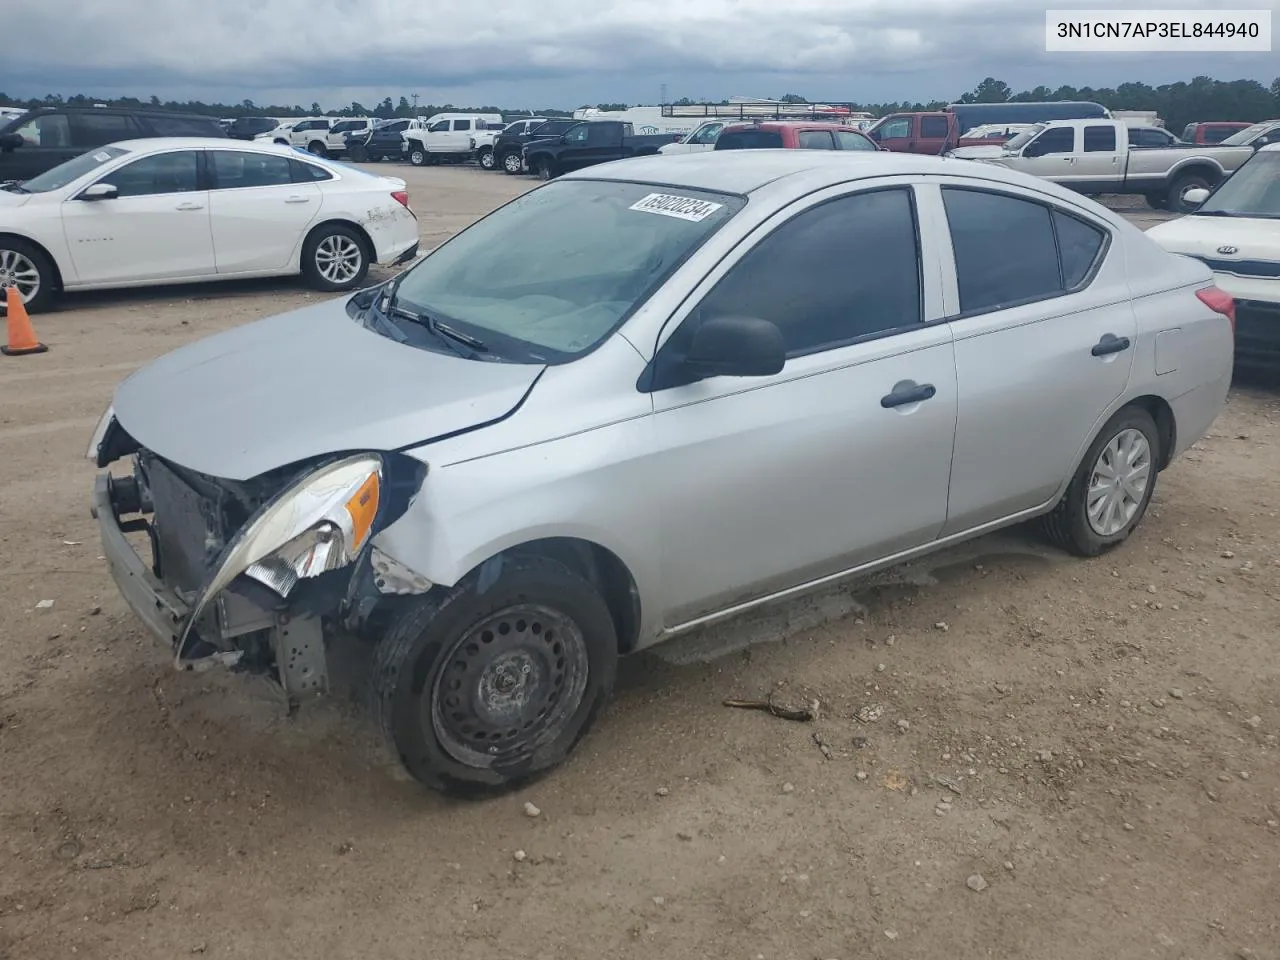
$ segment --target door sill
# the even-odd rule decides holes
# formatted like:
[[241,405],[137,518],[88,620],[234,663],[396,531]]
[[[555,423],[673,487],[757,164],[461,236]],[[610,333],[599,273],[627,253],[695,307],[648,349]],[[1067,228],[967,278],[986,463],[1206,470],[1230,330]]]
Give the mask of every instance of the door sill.
[[663,630],[654,642],[658,643],[695,629],[709,625],[775,602],[797,597],[837,583],[843,580],[879,571],[973,538],[1028,520],[1048,512],[1057,500],[1051,500],[1036,507],[941,538],[933,540],[926,544],[871,561],[711,613],[693,619]]

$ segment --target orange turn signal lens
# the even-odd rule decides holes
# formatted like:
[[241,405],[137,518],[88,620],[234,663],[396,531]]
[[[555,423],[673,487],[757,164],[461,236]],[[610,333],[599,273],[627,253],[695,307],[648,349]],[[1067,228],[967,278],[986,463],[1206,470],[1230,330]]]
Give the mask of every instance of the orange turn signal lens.
[[346,503],[345,507],[352,521],[352,541],[349,547],[349,552],[354,553],[362,547],[369,535],[378,510],[380,487],[379,478],[376,473],[370,475],[357,491]]

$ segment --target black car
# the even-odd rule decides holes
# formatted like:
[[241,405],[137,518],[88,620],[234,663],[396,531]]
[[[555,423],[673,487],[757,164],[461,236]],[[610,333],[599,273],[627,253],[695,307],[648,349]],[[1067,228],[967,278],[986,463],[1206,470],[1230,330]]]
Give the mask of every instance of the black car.
[[154,110],[135,110],[119,108],[76,108],[46,107],[31,110],[0,128],[0,182],[29,179],[94,148],[118,141],[157,137],[227,137],[216,118]]
[[258,135],[272,131],[281,123],[280,119],[269,117],[242,117],[234,119],[226,131],[228,136],[237,139],[251,141]]
[[516,121],[505,128],[494,141],[493,150],[496,168],[503,169],[506,173],[514,175],[523,172],[523,150],[526,145],[535,140],[557,138],[581,121],[570,118],[559,118],[542,121],[535,118],[529,121]]
[[385,159],[402,159],[406,145],[402,135],[408,128],[411,121],[407,119],[399,119],[386,122],[377,126],[370,131],[361,131],[345,137],[346,151],[351,160],[358,162],[370,161],[375,162]]
[[661,146],[679,141],[680,134],[635,135],[632,123],[613,120],[576,121],[566,133],[553,138],[543,138],[540,130],[524,149],[524,161],[530,171],[544,181],[566,172],[597,164],[633,157],[657,154]]

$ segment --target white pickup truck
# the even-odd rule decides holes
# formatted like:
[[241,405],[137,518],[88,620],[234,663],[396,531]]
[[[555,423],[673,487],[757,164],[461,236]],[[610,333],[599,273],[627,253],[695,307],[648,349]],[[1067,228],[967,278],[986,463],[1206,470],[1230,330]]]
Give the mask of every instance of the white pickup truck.
[[1254,154],[1251,147],[1181,145],[1131,149],[1128,125],[1121,120],[1091,119],[1040,123],[998,146],[957,148],[952,156],[1008,167],[1047,179],[1085,194],[1142,194],[1152,207],[1185,213],[1195,208],[1185,195],[1192,190],[1212,188],[1241,166]]
[[471,158],[473,152],[472,137],[478,131],[485,131],[491,127],[501,129],[504,124],[501,115],[491,114],[442,113],[433,115],[425,121],[413,121],[405,134],[407,145],[408,158],[413,165],[420,166],[445,161],[462,162]]

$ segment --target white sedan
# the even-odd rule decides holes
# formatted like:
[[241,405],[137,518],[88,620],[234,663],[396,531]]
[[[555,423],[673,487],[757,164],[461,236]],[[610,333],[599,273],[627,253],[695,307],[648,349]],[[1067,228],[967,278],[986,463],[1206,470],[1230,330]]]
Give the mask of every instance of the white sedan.
[[30,180],[0,187],[0,287],[16,286],[30,312],[46,308],[56,292],[300,274],[322,291],[347,291],[363,284],[371,263],[402,263],[416,256],[420,232],[402,179],[373,175],[347,165],[314,157],[289,147],[218,139],[159,138],[120,142],[92,150]]
[[1199,259],[1213,270],[1217,285],[1234,298],[1236,315],[1235,356],[1239,366],[1280,371],[1280,143],[1264,147],[1212,192],[1201,190],[1188,192],[1187,200],[1200,205],[1189,215],[1160,224],[1148,230],[1146,235],[1168,251]]

